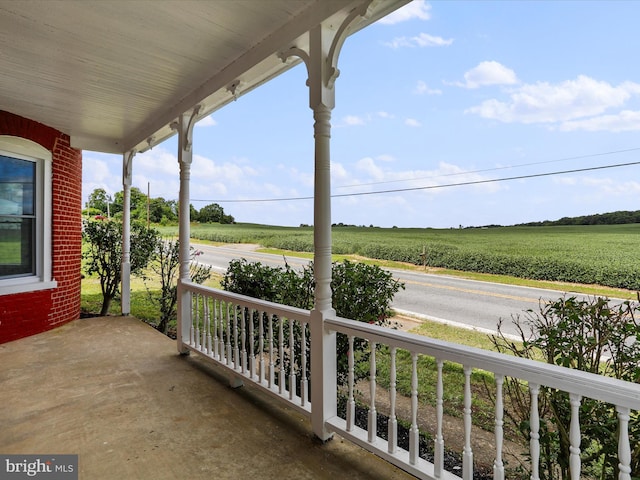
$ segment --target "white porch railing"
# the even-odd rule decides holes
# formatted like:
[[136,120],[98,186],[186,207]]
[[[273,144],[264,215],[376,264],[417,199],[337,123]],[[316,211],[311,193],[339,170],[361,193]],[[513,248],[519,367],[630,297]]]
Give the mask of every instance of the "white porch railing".
[[[494,374],[496,402],[494,479],[505,479],[505,465],[503,460],[504,420],[502,385],[506,377],[517,379],[528,386],[531,406],[530,419],[530,463],[531,479],[537,480],[540,460],[538,397],[541,387],[557,389],[569,395],[571,408],[570,445],[571,477],[580,479],[581,438],[579,412],[580,401],[585,397],[615,405],[618,418],[618,442],[619,480],[631,480],[631,449],[628,426],[631,411],[640,410],[640,385],[574,370],[432,339],[351,320],[336,317],[325,320],[324,335],[344,334],[350,344],[346,415],[342,418],[337,412],[324,420],[326,429],[335,432],[418,477],[425,479],[456,479],[471,480],[473,476],[471,369],[481,369]],[[180,282],[179,293],[191,306],[191,317],[182,325],[183,339],[190,339],[181,346],[204,355],[228,370],[233,377],[250,381],[306,414],[310,414],[309,387],[313,383],[307,361],[313,358],[313,342],[309,335],[310,312],[201,286],[188,282]],[[445,441],[443,434],[443,379],[442,366],[445,361],[462,365],[465,379],[463,410],[464,437],[461,477],[445,469],[444,461]],[[437,371],[436,400],[436,425],[433,462],[419,457],[418,397],[418,358],[421,354],[434,358]],[[399,349],[409,352],[412,362],[411,411],[409,449],[399,448],[397,439],[395,358]],[[368,423],[365,429],[355,424],[354,339],[363,339],[370,343],[370,387]],[[389,420],[386,440],[378,436],[376,425],[376,346],[388,346],[390,357]]]
[[187,295],[191,317],[183,329],[184,347],[204,355],[227,369],[231,376],[232,385],[239,386],[246,380],[256,384],[270,394],[286,402],[309,417],[311,410],[309,395],[309,327],[310,311],[264,301],[187,282],[181,282],[178,295]]

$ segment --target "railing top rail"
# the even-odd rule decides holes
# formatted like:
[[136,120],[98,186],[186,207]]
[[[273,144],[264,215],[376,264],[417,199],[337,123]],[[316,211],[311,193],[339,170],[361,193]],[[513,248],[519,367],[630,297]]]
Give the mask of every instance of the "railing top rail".
[[217,298],[237,305],[241,305],[258,310],[265,310],[281,317],[299,320],[309,321],[310,311],[298,308],[262,300],[239,294],[201,285],[190,281],[180,280],[178,284],[178,288],[205,295],[213,295]]
[[524,380],[532,383],[570,392],[623,407],[640,410],[640,385],[604,376],[558,366],[539,361],[530,360],[481,349],[433,339],[427,337],[391,329],[379,326],[338,317],[325,320],[325,329],[355,336],[378,343],[419,353]]

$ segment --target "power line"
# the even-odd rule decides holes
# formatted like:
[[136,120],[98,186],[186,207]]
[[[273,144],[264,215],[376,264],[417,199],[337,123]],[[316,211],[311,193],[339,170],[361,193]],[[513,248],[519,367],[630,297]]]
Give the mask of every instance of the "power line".
[[[331,198],[352,197],[357,196],[374,195],[436,189],[483,184],[524,179],[552,176],[573,173],[577,173],[623,167],[636,165],[640,165],[640,161],[632,162],[568,170],[516,176],[493,179],[479,180],[464,182],[416,187],[412,187],[374,191],[370,192],[348,193],[331,195]],[[292,197],[282,198],[260,199],[212,200],[190,199],[194,202],[225,203],[249,203],[253,202],[257,203],[290,201],[313,200],[314,196],[308,196],[304,197]]]
[[419,180],[432,179],[455,176],[503,170],[522,167],[562,162],[581,159],[632,152],[640,150],[640,146],[635,148],[591,154],[563,158],[551,160],[512,165],[469,171],[451,173],[421,177],[415,177],[408,179],[402,179],[365,183],[337,186],[333,188],[337,189],[348,188],[366,186],[396,183]]

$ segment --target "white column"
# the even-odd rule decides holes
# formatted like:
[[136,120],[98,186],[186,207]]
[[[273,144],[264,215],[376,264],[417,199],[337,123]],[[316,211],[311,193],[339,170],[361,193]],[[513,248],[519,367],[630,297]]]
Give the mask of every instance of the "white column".
[[130,273],[131,269],[130,258],[130,252],[131,248],[130,239],[130,204],[132,176],[132,164],[136,151],[132,150],[123,154],[123,219],[122,248],[121,279],[121,312],[124,317],[130,314]]
[[179,353],[186,354],[189,350],[183,345],[190,342],[191,314],[191,294],[181,288],[182,282],[190,280],[189,266],[190,262],[190,181],[192,157],[193,128],[197,114],[201,106],[196,106],[193,110],[185,113],[179,117],[178,121],[172,124],[172,128],[176,129],[178,133],[178,159],[180,170],[179,215],[179,267],[177,319],[177,345]]
[[325,420],[336,414],[337,404],[336,397],[337,381],[336,334],[325,332],[324,319],[336,314],[332,307],[331,282],[332,259],[331,254],[331,197],[330,174],[330,153],[331,111],[334,107],[335,97],[333,87],[328,86],[326,80],[327,59],[332,33],[321,25],[310,32],[309,76],[310,104],[314,117],[315,164],[314,175],[314,254],[315,300],[310,322],[311,340],[311,395],[312,411],[311,420],[314,433],[322,440],[328,440],[332,436],[325,428]]
[[337,383],[336,332],[326,332],[324,320],[336,314],[332,304],[331,281],[332,260],[331,255],[331,200],[330,167],[331,112],[335,105],[334,83],[339,74],[337,67],[338,56],[347,34],[348,27],[355,18],[366,14],[369,1],[364,3],[357,8],[345,14],[342,21],[337,20],[331,25],[319,25],[309,32],[309,48],[308,52],[295,45],[280,54],[283,61],[292,56],[298,56],[306,63],[309,76],[307,83],[310,94],[310,107],[313,111],[315,148],[314,157],[314,258],[315,300],[310,319],[311,351],[311,400],[312,406],[311,421],[314,434],[324,441],[330,439],[332,434],[325,429],[325,421],[337,414]]

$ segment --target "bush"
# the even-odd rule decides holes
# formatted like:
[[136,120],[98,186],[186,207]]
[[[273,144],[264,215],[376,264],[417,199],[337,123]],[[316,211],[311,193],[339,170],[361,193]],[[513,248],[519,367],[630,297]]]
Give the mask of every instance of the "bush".
[[[395,294],[405,285],[394,279],[390,273],[377,266],[346,261],[342,263],[334,263],[332,267],[332,278],[333,306],[338,316],[383,326],[392,326],[390,319],[393,314],[391,303]],[[257,262],[249,262],[245,259],[231,261],[221,283],[225,290],[265,300],[309,310],[313,308],[314,279],[312,262],[298,272],[285,263],[285,267],[270,267]],[[337,340],[338,384],[346,384],[348,369],[348,339],[340,334]],[[356,370],[360,379],[368,372],[368,343],[361,339],[357,339],[354,343],[355,354],[359,364]],[[300,344],[301,340],[298,336],[295,344]]]
[[[640,326],[636,317],[640,307],[639,303],[626,301],[618,305],[610,305],[609,300],[601,297],[584,300],[564,298],[540,305],[539,312],[527,311],[524,317],[516,316],[514,322],[522,340],[521,347],[504,337],[499,323],[498,335],[491,338],[498,351],[511,353],[524,358],[539,359],[541,354],[547,363],[608,376],[636,383],[640,380]],[[596,478],[618,478],[617,439],[617,418],[615,407],[586,397],[580,405],[580,414],[583,452],[582,461],[584,472]],[[569,455],[570,403],[568,393],[545,387],[540,390],[540,417],[541,479],[570,478]],[[506,413],[526,441],[529,437],[529,423],[530,401],[521,384],[515,379],[509,379],[505,384],[505,392],[512,406]],[[640,419],[636,411],[630,418],[630,445],[640,445]],[[632,472],[640,469],[640,448],[634,447],[632,453]]]

